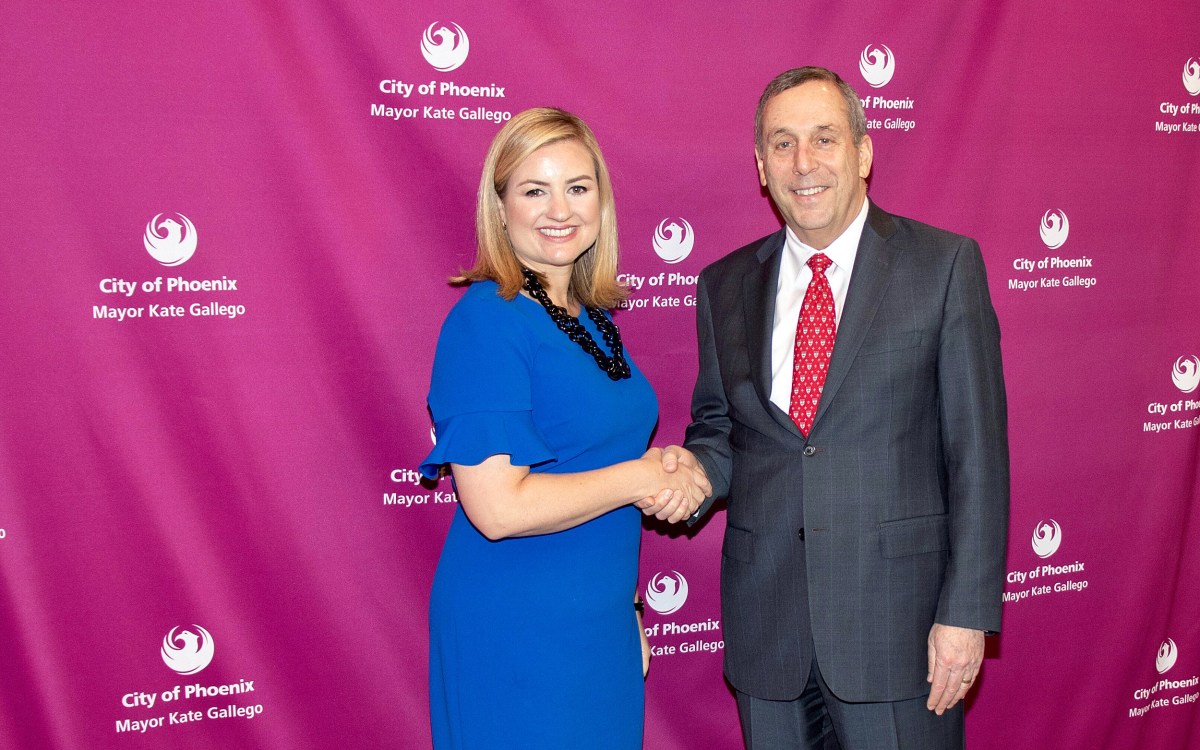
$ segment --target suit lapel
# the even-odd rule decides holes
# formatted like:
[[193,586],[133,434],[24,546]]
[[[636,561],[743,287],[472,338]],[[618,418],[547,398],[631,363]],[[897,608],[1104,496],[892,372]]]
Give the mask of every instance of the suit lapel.
[[755,389],[766,411],[783,427],[798,437],[802,437],[798,429],[785,412],[771,402],[771,342],[779,273],[785,234],[782,230],[765,239],[755,255],[758,262],[744,277],[742,290],[750,371]]
[[813,423],[813,431],[827,411],[849,370],[882,301],[894,269],[886,242],[897,229],[891,216],[871,202],[857,252],[846,300],[837,333],[827,378]]

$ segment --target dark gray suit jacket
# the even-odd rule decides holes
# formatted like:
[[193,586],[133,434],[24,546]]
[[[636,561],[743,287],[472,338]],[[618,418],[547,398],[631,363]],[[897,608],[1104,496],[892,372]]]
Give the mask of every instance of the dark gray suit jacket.
[[828,686],[845,701],[897,701],[927,695],[927,637],[933,622],[998,632],[1004,579],[1009,487],[1006,410],[997,319],[990,300],[981,254],[975,241],[888,213],[871,204],[858,250],[824,390],[809,438],[805,439],[784,412],[770,402],[770,340],[784,231],[743,247],[706,268],[699,276],[697,309],[700,367],[685,444],[701,461],[713,485],[713,498],[729,497],[721,580],[726,675],[737,689],[763,699],[794,699],[803,690],[814,653]]

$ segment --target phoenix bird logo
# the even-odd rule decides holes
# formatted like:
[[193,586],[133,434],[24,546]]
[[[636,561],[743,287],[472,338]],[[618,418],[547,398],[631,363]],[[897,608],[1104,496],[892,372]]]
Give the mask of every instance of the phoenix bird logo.
[[194,224],[183,214],[176,214],[182,220],[182,224],[170,218],[160,221],[161,213],[155,216],[146,226],[144,236],[144,245],[146,250],[156,261],[166,266],[178,266],[190,259],[196,250],[197,242],[197,234]]
[[877,46],[869,45],[861,52],[859,68],[864,80],[873,88],[880,88],[888,84],[894,75],[895,63],[894,55],[886,45]]
[[665,262],[671,264],[679,263],[688,257],[693,248],[694,242],[694,235],[691,225],[685,220],[680,218],[678,223],[667,217],[656,228],[653,243],[656,254]]
[[1054,519],[1050,519],[1049,523],[1040,522],[1036,525],[1032,539],[1032,546],[1035,553],[1041,558],[1047,558],[1051,556],[1059,549],[1062,539],[1060,526]]
[[1176,645],[1172,639],[1169,638],[1161,644],[1156,657],[1156,669],[1159,674],[1164,674],[1174,666],[1177,660],[1178,654]]
[[670,614],[679,610],[685,604],[688,594],[688,584],[684,576],[677,571],[669,571],[674,575],[668,575],[661,572],[653,577],[647,585],[645,596],[646,602],[659,614]]
[[1189,58],[1184,67],[1182,77],[1183,84],[1190,95],[1195,96],[1200,95],[1200,60]]
[[1185,357],[1178,358],[1173,366],[1172,379],[1175,386],[1183,393],[1190,393],[1196,390],[1200,383],[1200,357],[1193,356],[1189,358]]
[[469,39],[465,31],[455,23],[449,23],[453,30],[435,21],[424,32],[421,44],[422,53],[427,62],[440,72],[448,72],[456,69],[464,63],[469,53]]
[[201,626],[193,625],[198,634],[186,629],[176,634],[177,628],[172,628],[163,641],[161,653],[164,663],[177,673],[188,675],[197,673],[207,667],[213,658],[215,645],[210,633]]
[[1061,247],[1067,240],[1069,232],[1069,223],[1066,213],[1060,210],[1050,210],[1043,215],[1040,227],[1040,237],[1048,249],[1055,250]]

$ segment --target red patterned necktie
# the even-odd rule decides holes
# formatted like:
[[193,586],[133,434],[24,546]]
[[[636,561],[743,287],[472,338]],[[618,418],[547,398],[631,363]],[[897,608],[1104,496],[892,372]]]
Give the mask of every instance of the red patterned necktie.
[[789,415],[806,438],[812,426],[826,378],[836,335],[836,321],[833,294],[825,272],[833,262],[825,255],[818,253],[809,258],[808,265],[812,270],[812,278],[807,288],[798,321],[794,349],[793,379]]

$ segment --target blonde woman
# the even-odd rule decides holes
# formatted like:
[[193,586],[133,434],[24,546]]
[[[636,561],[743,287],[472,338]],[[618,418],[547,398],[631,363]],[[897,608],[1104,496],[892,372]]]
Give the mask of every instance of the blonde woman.
[[658,415],[653,389],[626,354],[619,331],[608,313],[626,294],[618,283],[616,223],[609,175],[592,131],[577,116],[545,107],[520,113],[499,131],[486,158],[477,204],[478,251],[475,266],[454,280],[471,285],[447,317],[440,334],[429,398],[439,440],[421,470],[430,477],[449,464],[460,500],[436,572],[430,607],[430,701],[434,745],[438,748],[641,748],[646,642],[635,607],[641,512],[674,522],[691,515],[709,489],[706,480],[686,467],[665,473],[658,449],[645,450]]

